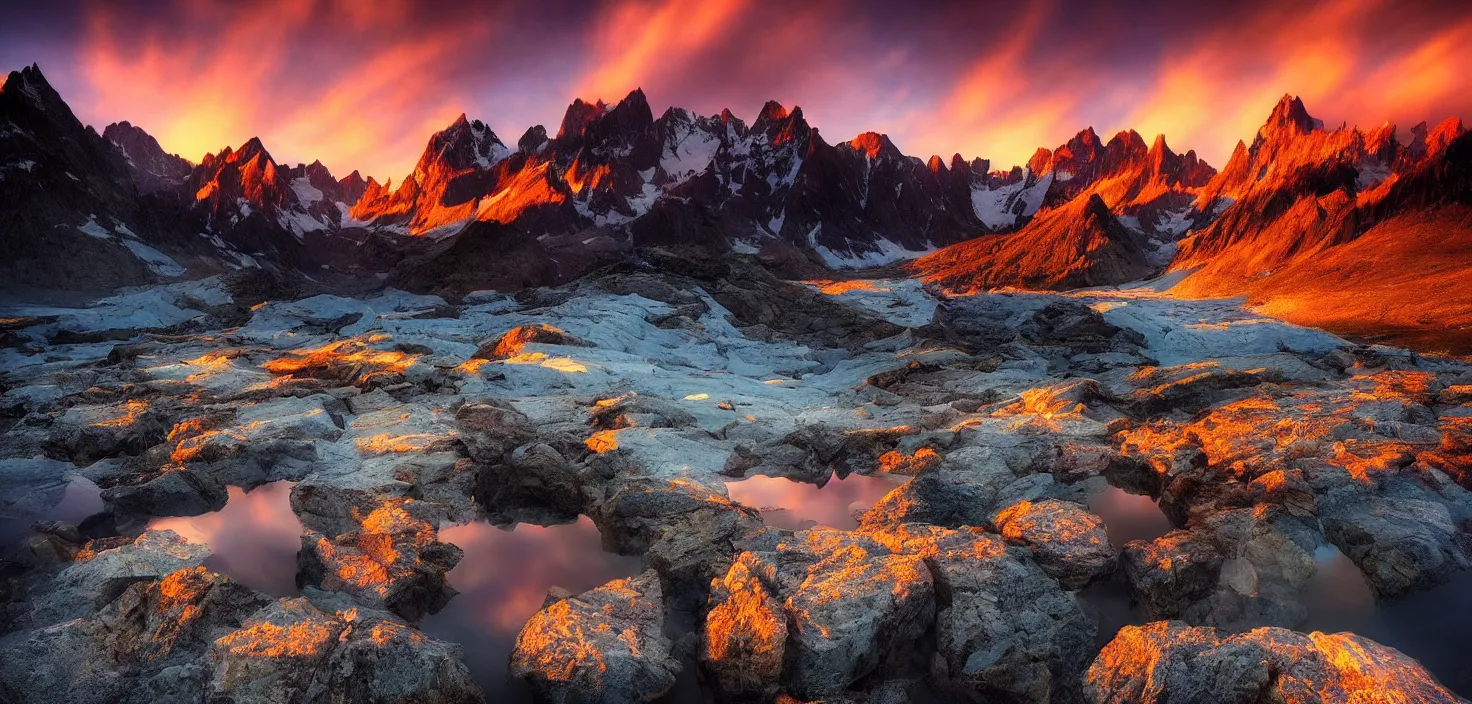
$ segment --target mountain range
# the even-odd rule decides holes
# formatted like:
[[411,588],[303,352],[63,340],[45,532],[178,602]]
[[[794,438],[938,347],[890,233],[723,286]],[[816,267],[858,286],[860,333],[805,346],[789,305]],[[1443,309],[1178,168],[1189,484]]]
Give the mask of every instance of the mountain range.
[[122,121],[98,132],[82,124],[34,64],[6,76],[0,95],[0,278],[12,286],[98,290],[244,268],[260,268],[325,286],[393,286],[454,296],[485,287],[504,290],[562,283],[650,246],[686,246],[753,255],[778,272],[799,278],[830,269],[898,266],[952,295],[997,288],[1059,289],[1122,285],[1166,274],[1174,296],[1241,296],[1277,317],[1366,336],[1420,337],[1433,346],[1472,351],[1472,197],[1472,141],[1458,120],[1413,127],[1402,144],[1394,127],[1328,129],[1291,96],[1284,96],[1250,144],[1240,143],[1220,172],[1190,152],[1124,130],[1105,141],[1089,127],[1055,149],[1039,148],[1026,165],[996,170],[986,159],[905,156],[885,135],[870,132],[832,144],[794,108],[769,101],[749,124],[728,110],[707,117],[674,107],[655,117],[642,90],[613,103],[573,101],[553,134],[538,124],[509,144],[482,122],[463,115],[430,138],[412,173],[396,183],[351,174],[339,179],[321,164],[279,164],[256,137],[193,161],[167,152],[141,127]]

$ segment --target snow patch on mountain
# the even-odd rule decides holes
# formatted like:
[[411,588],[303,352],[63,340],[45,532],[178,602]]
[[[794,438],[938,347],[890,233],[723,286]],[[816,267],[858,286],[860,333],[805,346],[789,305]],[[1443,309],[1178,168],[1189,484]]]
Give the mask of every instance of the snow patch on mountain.
[[675,143],[669,145],[669,151],[661,156],[660,166],[671,179],[670,185],[676,185],[706,170],[714,159],[721,145],[721,140],[715,135],[696,129],[693,126],[683,130],[676,138]]
[[291,186],[297,197],[304,205],[310,205],[322,201],[324,198],[322,191],[313,186],[307,177],[299,177],[291,180]]
[[808,235],[814,249],[828,266],[835,269],[858,269],[885,266],[898,262],[917,258],[937,250],[934,246],[921,250],[909,250],[888,239],[880,238],[870,243],[876,250],[857,252],[839,252],[824,246],[816,244],[816,237],[821,226],[817,226]]

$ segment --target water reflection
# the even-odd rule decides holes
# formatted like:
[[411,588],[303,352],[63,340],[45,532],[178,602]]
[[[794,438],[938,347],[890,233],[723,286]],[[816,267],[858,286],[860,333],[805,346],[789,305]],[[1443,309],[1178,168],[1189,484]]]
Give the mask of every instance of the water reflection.
[[0,512],[0,556],[25,549],[22,544],[32,525],[39,522],[57,521],[74,525],[79,524],[82,520],[103,510],[104,504],[100,496],[101,490],[88,479],[78,476],[65,483],[30,490],[29,494],[14,501],[2,504],[6,510]]
[[451,585],[460,592],[443,611],[424,620],[423,630],[435,638],[463,644],[465,662],[485,690],[488,702],[531,701],[522,683],[507,681],[507,667],[515,637],[526,621],[539,610],[549,588],[557,586],[578,594],[601,585],[610,580],[635,575],[642,569],[640,559],[603,552],[599,532],[589,519],[581,516],[576,523],[549,527],[522,524],[508,531],[481,522],[443,528],[439,540],[457,545],[465,551],[462,560],[447,576]]
[[1316,549],[1314,555],[1317,570],[1299,596],[1308,613],[1304,631],[1317,630],[1327,632],[1351,631],[1363,625],[1373,614],[1376,606],[1373,593],[1358,567],[1334,545],[1324,545]]
[[1171,531],[1174,527],[1153,499],[1148,496],[1129,493],[1117,487],[1110,485],[1090,502],[1089,509],[1104,521],[1107,535],[1112,545],[1118,548],[1133,540],[1153,540]]
[[760,509],[765,523],[773,527],[796,530],[821,525],[850,531],[859,525],[855,515],[868,509],[889,492],[906,481],[907,477],[880,474],[869,476],[851,474],[844,479],[834,475],[823,487],[780,477],[756,476],[726,483],[730,498],[739,503]]
[[293,596],[299,593],[295,583],[296,557],[304,528],[290,506],[290,492],[295,483],[282,481],[260,486],[248,492],[233,486],[228,488],[228,500],[224,508],[219,511],[198,516],[158,518],[148,524],[148,530],[170,529],[193,542],[208,545],[213,553],[205,562],[205,566],[248,586],[273,596]]
[[1444,584],[1394,600],[1376,604],[1372,592],[1358,568],[1336,548],[1329,546],[1318,550],[1315,555],[1319,570],[1304,591],[1302,599],[1310,614],[1303,631],[1352,632],[1397,649],[1420,662],[1446,686],[1463,697],[1472,697],[1472,668],[1467,667],[1467,657],[1472,651],[1472,571],[1462,571]]

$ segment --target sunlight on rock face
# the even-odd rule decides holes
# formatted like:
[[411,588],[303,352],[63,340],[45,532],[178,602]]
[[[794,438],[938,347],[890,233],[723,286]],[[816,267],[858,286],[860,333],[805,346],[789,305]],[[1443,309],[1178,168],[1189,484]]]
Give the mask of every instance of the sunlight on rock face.
[[112,418],[106,419],[92,423],[96,427],[120,428],[131,426],[139,420],[142,413],[148,410],[150,404],[144,400],[130,400],[120,409],[122,413]]
[[504,333],[493,345],[489,343],[482,345],[475,357],[493,360],[504,360],[518,357],[522,355],[527,344],[559,345],[579,347],[589,347],[589,343],[574,337],[554,326],[543,324],[517,326]]
[[1388,702],[1452,704],[1460,700],[1441,686],[1420,664],[1397,651],[1353,634],[1297,633],[1279,628],[1260,628],[1236,636],[1211,628],[1190,627],[1183,623],[1159,621],[1141,626],[1126,626],[1101,652],[1088,671],[1084,693],[1090,701],[1167,702],[1183,698],[1193,701],[1214,700],[1222,691],[1257,692],[1252,698],[1296,704],[1316,702]]
[[289,504],[292,482],[274,482],[247,492],[237,487],[228,487],[228,501],[222,510],[197,516],[158,518],[149,523],[148,530],[172,530],[192,542],[208,546],[213,554],[205,561],[205,566],[251,587],[276,596],[296,595],[296,558],[304,528]]
[[913,475],[925,470],[939,465],[942,458],[934,449],[927,447],[922,447],[909,454],[896,450],[888,451],[879,457],[879,468],[881,472],[900,475]]
[[600,454],[612,451],[618,449],[618,445],[617,434],[623,429],[616,429],[612,430],[602,430],[596,431],[585,440],[585,445],[589,451]]
[[802,283],[815,287],[822,293],[826,295],[840,295],[853,291],[881,292],[889,292],[891,289],[874,280],[853,280],[836,281],[828,280],[815,280],[803,281]]
[[532,352],[530,353],[521,353],[505,359],[503,363],[517,365],[535,365],[567,373],[584,373],[589,370],[585,365],[567,357],[552,357],[542,352]]
[[303,599],[283,600],[280,623],[262,619],[247,623],[245,627],[220,638],[215,647],[224,649],[232,656],[258,658],[311,658],[324,654],[343,629],[343,623],[310,618],[318,612]]
[[401,382],[403,375],[421,355],[373,349],[358,339],[348,339],[327,344],[317,348],[293,352],[288,355],[262,363],[262,368],[272,373],[302,379],[318,379],[366,387],[386,385]]
[[865,511],[885,495],[903,482],[904,478],[883,475],[869,476],[851,474],[843,479],[833,475],[823,487],[782,478],[756,475],[739,481],[726,481],[727,491],[732,501],[761,510],[766,524],[774,527],[796,529],[819,525],[842,529],[854,529],[859,525],[855,515]]

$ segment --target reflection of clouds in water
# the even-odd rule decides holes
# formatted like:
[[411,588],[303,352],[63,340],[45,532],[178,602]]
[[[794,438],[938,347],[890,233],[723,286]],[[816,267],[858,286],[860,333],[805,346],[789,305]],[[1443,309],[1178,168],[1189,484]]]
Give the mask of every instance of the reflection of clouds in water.
[[1111,543],[1118,548],[1133,540],[1150,540],[1166,534],[1174,527],[1162,512],[1154,500],[1149,496],[1133,494],[1111,485],[1093,499],[1088,508],[1104,521],[1107,534]]
[[739,503],[762,510],[765,523],[770,526],[791,529],[805,528],[814,524],[843,529],[855,529],[858,524],[853,514],[867,510],[907,478],[894,476],[867,476],[852,474],[841,479],[835,475],[822,487],[781,477],[755,476],[726,484],[730,498]]
[[100,497],[100,489],[88,479],[78,476],[64,484],[56,483],[10,490],[20,493],[0,498],[0,553],[25,549],[22,544],[34,522],[58,521],[75,525],[104,509],[104,504]]
[[275,596],[296,595],[296,557],[304,528],[290,506],[290,493],[294,483],[282,481],[264,485],[248,492],[236,487],[229,487],[227,505],[219,511],[198,516],[161,518],[149,522],[149,530],[170,529],[191,541],[208,545],[213,554],[204,564],[211,569],[230,577],[243,584]]
[[508,684],[505,673],[514,638],[526,621],[540,609],[549,588],[557,586],[578,594],[613,580],[640,572],[640,559],[603,552],[599,533],[589,518],[582,517],[574,524],[543,527],[523,524],[508,532],[482,522],[443,528],[439,540],[461,546],[465,556],[448,575],[449,582],[459,593],[443,611],[427,618],[422,627],[431,636],[464,645],[464,660],[487,693],[488,701],[525,701],[526,692]]
[[67,485],[61,500],[42,520],[52,520],[75,524],[79,523],[86,518],[102,511],[105,505],[100,496],[101,489],[85,477],[77,477]]

